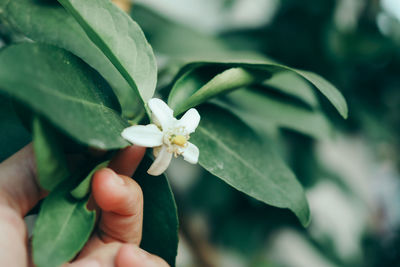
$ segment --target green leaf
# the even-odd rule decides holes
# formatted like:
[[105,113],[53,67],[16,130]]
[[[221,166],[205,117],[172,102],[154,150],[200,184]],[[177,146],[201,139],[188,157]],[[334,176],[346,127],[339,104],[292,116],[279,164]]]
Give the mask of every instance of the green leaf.
[[[196,106],[217,95],[224,93],[243,87],[250,85],[257,82],[259,78],[252,72],[250,72],[242,68],[231,68],[222,72],[214,77],[200,88],[196,90],[190,95],[188,95],[188,89],[182,90],[184,92],[189,96],[183,101],[178,102],[174,96],[178,92],[180,87],[174,86],[169,97],[172,102],[168,101],[171,105],[171,106],[175,111],[175,115],[178,115],[190,108]],[[263,78],[267,79],[267,76]]]
[[130,145],[120,135],[121,131],[129,124],[118,114],[119,106],[113,92],[101,77],[81,60],[64,50],[50,46],[28,43],[6,47],[0,54],[0,92],[9,93],[11,97],[16,99],[42,115],[58,128],[81,143],[102,149],[111,149],[120,148]]
[[276,89],[276,90],[291,96],[293,96],[301,100],[309,105],[314,108],[319,106],[318,100],[312,87],[309,83],[295,73],[287,71],[282,71],[284,72],[279,72],[274,74],[271,78],[263,82],[263,84]]
[[157,76],[157,68],[155,58],[151,47],[148,43],[141,29],[127,14],[107,0],[94,0],[90,1],[72,0],[58,0],[75,18],[93,42],[115,66],[129,84],[138,94],[145,104],[153,96],[156,84]]
[[318,110],[310,110],[288,102],[283,101],[277,98],[274,98],[261,90],[256,90],[242,89],[231,93],[226,98],[224,102],[218,101],[217,103],[228,109],[237,115],[251,126],[255,128],[261,127],[265,124],[275,125],[282,128],[292,129],[310,136],[323,139],[332,135],[333,129],[328,119],[324,116],[322,112]]
[[102,52],[88,37],[82,28],[70,14],[60,5],[38,3],[38,1],[26,0],[18,0],[8,1],[0,0],[0,17],[3,18],[15,28],[33,40],[57,46],[65,49],[73,53],[81,58],[87,63],[94,68],[108,81],[115,92],[122,106],[123,115],[129,118],[133,117],[139,113],[140,103],[135,93],[124,78],[109,60]]
[[167,179],[164,174],[156,177],[148,175],[147,171],[153,161],[149,157],[145,156],[134,176],[134,178],[141,187],[144,195],[144,208],[143,231],[142,240],[140,246],[147,251],[157,255],[164,259],[170,266],[175,266],[175,259],[177,254],[178,240],[178,223],[177,210],[173,194]]
[[36,162],[39,183],[41,187],[51,192],[59,183],[69,176],[69,172],[66,159],[62,149],[62,147],[57,138],[58,136],[55,129],[49,124],[38,116],[34,116],[32,124],[33,132],[33,145]]
[[98,170],[99,170],[108,166],[109,162],[109,160],[107,160],[97,165],[82,181],[78,186],[71,191],[71,195],[77,199],[81,199],[85,197],[90,193],[92,177],[94,173]]
[[39,267],[50,267],[58,266],[72,259],[82,248],[90,236],[95,224],[96,215],[94,211],[89,211],[86,206],[88,198],[77,200],[70,195],[71,186],[69,184],[69,178],[66,182],[62,183],[46,197],[41,207],[38,218],[35,224],[32,243],[33,247],[33,255],[34,263]]
[[0,155],[0,162],[11,156],[13,154],[26,145],[31,141],[31,137],[28,131],[24,128],[15,112],[10,100],[2,95],[0,95],[0,148],[1,146]]
[[[327,98],[344,118],[347,118],[348,110],[346,102],[340,91],[323,78],[313,73],[292,68],[264,59],[259,60],[254,60],[240,61],[228,60],[220,62],[207,61],[190,63],[183,67],[171,91],[168,103],[179,103],[178,109],[175,113],[179,114],[190,108],[203,102],[219,94],[228,92],[231,90],[239,88],[239,86],[232,86],[228,88],[222,83],[213,85],[213,79],[202,86],[195,89],[195,92],[192,87],[181,86],[192,82],[185,81],[192,79],[190,73],[195,73],[197,68],[204,68],[220,69],[241,68],[246,71],[247,80],[251,80],[247,75],[253,75],[254,81],[263,81],[275,74],[284,71],[288,71],[294,74],[298,75],[312,84]],[[225,72],[216,72],[215,75],[220,74],[221,75]],[[207,84],[211,82],[213,86]],[[228,81],[230,77],[226,77]],[[218,77],[216,75],[214,79]],[[232,75],[230,78],[233,79]]]
[[272,145],[265,140],[261,140],[249,127],[236,117],[224,109],[209,105],[205,105],[200,107],[199,111],[202,119],[196,133],[192,135],[191,141],[198,146],[200,153],[199,162],[201,166],[233,187],[267,204],[282,208],[288,208],[296,214],[303,226],[308,226],[310,219],[310,213],[308,204],[302,187],[295,176],[275,153]]

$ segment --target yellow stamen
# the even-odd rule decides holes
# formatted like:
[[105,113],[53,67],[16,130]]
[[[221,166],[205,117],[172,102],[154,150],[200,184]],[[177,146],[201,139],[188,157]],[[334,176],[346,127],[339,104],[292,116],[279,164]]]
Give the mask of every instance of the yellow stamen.
[[173,144],[175,144],[181,147],[184,147],[187,141],[186,137],[182,135],[177,135],[172,137],[171,142]]

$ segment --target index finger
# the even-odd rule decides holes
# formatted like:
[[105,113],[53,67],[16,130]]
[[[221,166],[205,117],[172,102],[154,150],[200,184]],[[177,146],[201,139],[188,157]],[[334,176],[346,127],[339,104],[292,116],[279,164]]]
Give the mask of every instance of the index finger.
[[125,148],[117,152],[117,153],[110,162],[108,167],[113,170],[118,174],[128,176],[132,176],[135,171],[139,165],[147,148],[134,145]]

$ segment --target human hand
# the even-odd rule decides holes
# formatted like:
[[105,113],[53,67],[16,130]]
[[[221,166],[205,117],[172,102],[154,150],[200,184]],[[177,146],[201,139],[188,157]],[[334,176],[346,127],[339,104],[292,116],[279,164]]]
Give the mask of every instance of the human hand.
[[[109,167],[98,171],[94,174],[92,182],[92,193],[91,200],[93,207],[100,211],[99,221],[91,237],[79,254],[73,261],[64,265],[64,267],[105,267],[112,266],[123,267],[128,266],[132,267],[139,266],[169,266],[166,262],[157,256],[150,254],[138,247],[141,240],[142,232],[143,206],[143,197],[141,189],[137,183],[129,177],[134,173],[145,152],[145,148],[132,146],[118,152],[110,162]],[[23,218],[47,193],[39,187],[36,177],[36,170],[32,146],[30,144],[0,164],[0,266],[17,267],[34,266],[29,249],[29,241],[27,235],[27,230]]]

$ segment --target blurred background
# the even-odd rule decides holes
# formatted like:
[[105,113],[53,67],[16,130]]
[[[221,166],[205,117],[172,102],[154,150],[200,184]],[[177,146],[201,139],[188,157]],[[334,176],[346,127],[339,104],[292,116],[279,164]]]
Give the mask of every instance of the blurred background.
[[312,224],[304,230],[289,211],[269,207],[249,198],[199,169],[195,175],[192,167],[178,162],[176,168],[170,168],[169,177],[176,193],[182,228],[178,258],[179,266],[369,266],[400,266],[400,178],[399,174],[400,114],[400,1],[396,0],[218,0],[143,0],[134,2],[131,13],[143,28],[158,57],[160,65],[160,88],[176,70],[171,67],[171,58],[211,56],[232,51],[236,52],[251,51],[291,66],[316,72],[330,81],[341,90],[349,104],[349,119],[344,122],[321,97],[322,106],[328,115],[336,131],[333,137],[315,138],[281,127],[275,136],[288,163],[306,189],[312,212]]
[[[200,58],[229,53],[246,53],[271,58],[286,65],[315,72],[329,80],[344,94],[349,106],[349,120],[343,121],[327,101],[316,95],[335,129],[334,136],[315,136],[280,127],[270,132],[280,151],[306,190],[312,213],[312,224],[305,230],[289,211],[268,206],[244,195],[199,168],[177,161],[167,172],[176,196],[181,225],[177,266],[252,266],[256,267],[283,266],[294,267],[365,266],[400,266],[400,74],[400,0],[145,0],[135,0],[129,11],[143,29],[157,56],[159,67],[159,93],[163,94],[184,58]],[[1,161],[30,140],[30,136],[20,124],[7,99],[1,98],[0,103],[0,133]],[[0,46],[18,39],[0,26]]]

